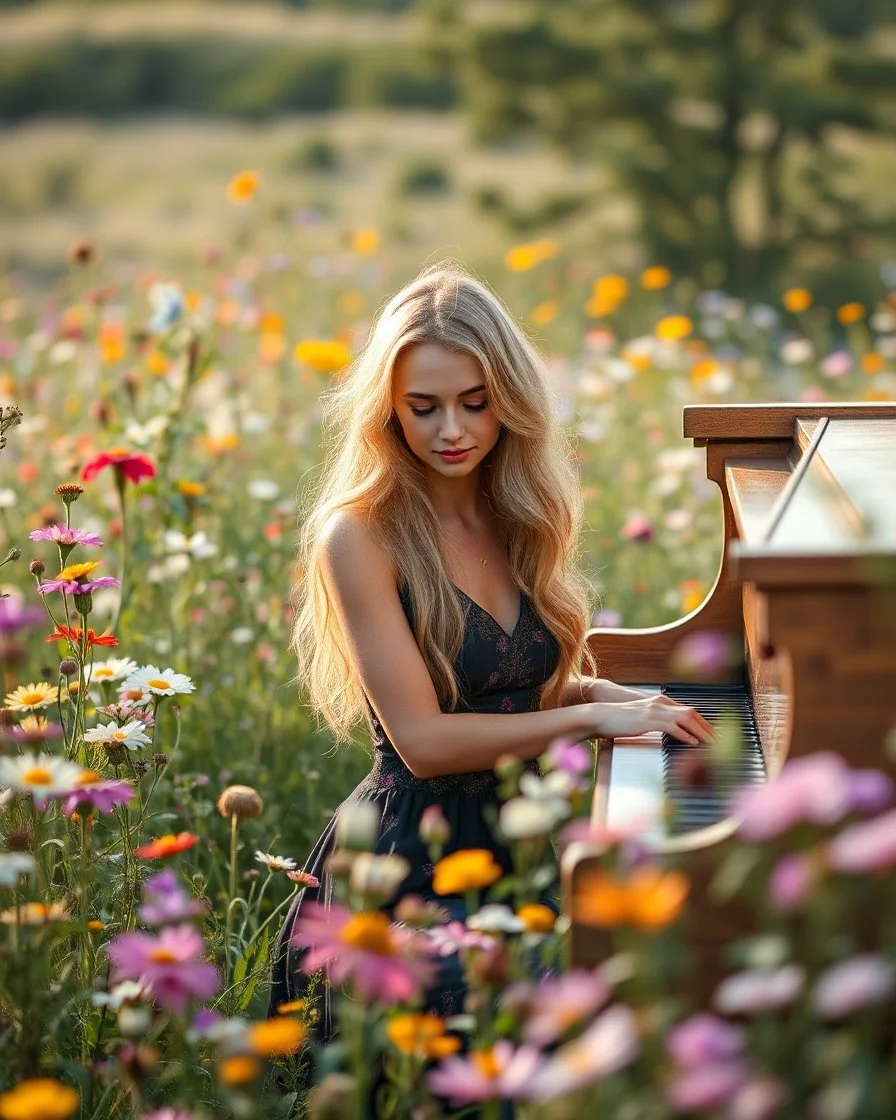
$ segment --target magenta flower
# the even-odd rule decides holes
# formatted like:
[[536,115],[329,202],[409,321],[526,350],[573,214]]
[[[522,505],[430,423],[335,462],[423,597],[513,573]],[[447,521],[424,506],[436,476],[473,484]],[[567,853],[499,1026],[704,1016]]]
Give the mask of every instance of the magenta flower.
[[615,1004],[600,1014],[581,1036],[562,1046],[539,1068],[532,1075],[525,1089],[525,1098],[542,1101],[564,1095],[608,1077],[624,1068],[634,1060],[639,1051],[638,1027],[634,1012],[625,1005]]
[[717,679],[742,659],[735,647],[731,635],[716,631],[698,631],[686,635],[680,640],[671,654],[670,663],[674,679],[705,681]]
[[201,959],[206,947],[198,931],[187,925],[164,927],[158,935],[139,932],[121,934],[110,942],[108,952],[113,966],[112,983],[127,979],[137,979],[146,986],[163,1009],[175,1012],[184,1010],[192,998],[203,1000],[215,994],[219,987],[219,973],[213,965]]
[[456,1107],[496,1099],[518,1099],[522,1096],[531,1077],[541,1062],[541,1055],[535,1048],[524,1046],[516,1049],[509,1041],[498,1041],[491,1049],[476,1051],[464,1056],[456,1055],[444,1060],[426,1076],[427,1085],[433,1093],[446,1098]]
[[325,968],[330,982],[336,986],[349,981],[357,997],[388,1005],[413,1000],[434,981],[437,969],[432,959],[433,947],[423,934],[408,928],[390,924],[388,918],[382,911],[354,912],[339,904],[327,906],[312,901],[306,902],[291,941],[294,946],[308,948],[301,967],[309,975]]
[[666,1099],[675,1110],[686,1112],[716,1108],[728,1102],[746,1083],[749,1077],[749,1069],[742,1060],[729,1060],[699,1065],[676,1073],[666,1085]]
[[194,1120],[194,1114],[183,1110],[179,1110],[169,1107],[165,1107],[142,1115],[139,1120]]
[[829,864],[838,871],[857,873],[875,872],[888,869],[896,863],[896,809],[871,820],[850,825],[826,845]]
[[24,744],[42,743],[62,737],[63,733],[63,728],[61,724],[36,717],[25,717],[21,723],[8,728],[4,728],[2,732],[17,742]]
[[742,1030],[709,1013],[697,1013],[684,1020],[673,1029],[666,1040],[666,1048],[673,1060],[681,1066],[690,1067],[712,1062],[722,1062],[735,1058],[742,1051],[744,1044],[744,1035]]
[[766,968],[741,971],[726,978],[716,989],[713,1000],[715,1007],[724,1014],[749,1015],[778,1010],[794,1002],[802,990],[805,980],[805,970],[800,966],[793,963],[776,968]]
[[436,926],[428,931],[428,935],[438,954],[442,956],[448,956],[464,950],[478,950],[487,951],[493,949],[497,943],[495,938],[468,928],[462,921],[454,920],[441,925]]
[[860,954],[831,967],[819,977],[812,994],[812,1002],[815,1010],[822,1018],[832,1020],[841,1019],[863,1008],[887,1001],[896,987],[896,966],[884,957],[874,954]]
[[63,800],[63,810],[69,816],[85,805],[101,814],[109,814],[115,806],[129,803],[134,797],[134,788],[127,780],[103,779],[93,771],[83,771],[75,788],[70,792],[65,794]]
[[628,516],[620,531],[620,535],[627,541],[645,543],[653,539],[654,533],[653,527],[649,519],[640,510],[632,510]]
[[104,576],[92,581],[67,580],[61,579],[43,581],[38,590],[40,594],[44,595],[54,591],[60,591],[71,595],[80,594],[86,594],[103,587],[120,587],[120,581],[116,577]]
[[169,925],[191,920],[204,914],[207,908],[203,902],[190,896],[184,889],[176,873],[171,869],[167,869],[146,880],[143,885],[144,902],[138,910],[139,920],[147,925]]
[[5,634],[16,633],[20,631],[43,623],[47,617],[43,608],[29,605],[12,595],[0,598],[0,633]]
[[782,857],[772,870],[769,881],[769,891],[772,902],[779,910],[790,911],[798,909],[808,898],[814,879],[812,864],[803,854],[792,853]]
[[581,744],[568,739],[559,738],[552,741],[548,747],[547,756],[553,768],[567,773],[576,777],[590,771],[593,764],[593,759],[591,750]]
[[72,547],[76,545],[82,545],[86,547],[103,545],[102,541],[96,533],[74,528],[69,528],[61,524],[56,524],[49,527],[32,531],[29,535],[29,539],[33,541],[51,541],[63,547]]
[[601,974],[578,969],[561,976],[547,978],[539,983],[524,981],[516,983],[506,990],[502,1001],[510,1006],[517,1005],[526,1010],[523,1034],[526,1042],[542,1048],[561,1038],[573,1027],[594,1016],[610,999],[610,985]]

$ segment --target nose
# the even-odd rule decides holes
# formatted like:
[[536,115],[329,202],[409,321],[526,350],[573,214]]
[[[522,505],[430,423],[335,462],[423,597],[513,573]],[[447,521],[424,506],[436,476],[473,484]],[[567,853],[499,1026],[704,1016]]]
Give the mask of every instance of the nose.
[[457,440],[463,433],[463,427],[460,415],[457,409],[451,405],[446,406],[439,432],[440,438],[447,442]]

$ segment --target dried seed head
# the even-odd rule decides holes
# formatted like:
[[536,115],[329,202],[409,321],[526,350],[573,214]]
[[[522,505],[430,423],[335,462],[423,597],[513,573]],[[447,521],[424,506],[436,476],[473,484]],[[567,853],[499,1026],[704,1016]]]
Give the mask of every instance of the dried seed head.
[[259,816],[263,810],[263,802],[257,791],[251,787],[237,784],[229,786],[222,791],[217,803],[217,807],[220,814],[225,817],[235,816],[239,821]]
[[45,571],[46,566],[43,560],[38,558],[31,561],[29,565],[29,570],[32,575],[39,576]]
[[68,253],[68,260],[71,265],[85,267],[90,264],[96,254],[95,246],[90,240],[84,239],[76,240],[69,248]]
[[78,673],[78,663],[72,658],[66,658],[62,659],[59,665],[59,673],[64,676],[71,677]]

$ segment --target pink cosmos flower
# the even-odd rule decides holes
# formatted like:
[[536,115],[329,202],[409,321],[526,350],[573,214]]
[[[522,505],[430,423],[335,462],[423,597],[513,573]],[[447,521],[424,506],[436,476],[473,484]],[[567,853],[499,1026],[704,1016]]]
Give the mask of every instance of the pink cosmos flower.
[[219,973],[213,965],[201,959],[206,947],[198,931],[187,925],[164,927],[158,935],[139,932],[121,934],[110,942],[108,952],[113,967],[112,982],[134,978],[145,985],[162,1008],[175,1012],[184,1010],[192,998],[209,999],[219,989]]
[[564,772],[576,777],[591,771],[593,763],[592,751],[580,743],[567,739],[559,738],[552,741],[548,747],[547,756],[553,768]]
[[675,1110],[686,1112],[716,1108],[730,1100],[749,1078],[749,1069],[743,1061],[737,1059],[704,1064],[683,1070],[675,1074],[666,1086],[666,1099]]
[[892,867],[896,861],[896,809],[871,820],[848,826],[827,845],[827,856],[830,864],[835,870],[852,873],[863,873],[880,871]]
[[92,809],[102,814],[109,814],[115,806],[129,803],[134,797],[134,788],[127,780],[103,779],[93,771],[84,771],[75,788],[63,797],[63,810],[68,815],[78,811],[80,806],[88,805]]
[[293,946],[307,948],[302,964],[303,970],[310,975],[324,968],[331,984],[338,985],[348,981],[357,997],[388,1005],[410,1001],[433,982],[437,968],[431,957],[434,949],[424,935],[408,928],[390,924],[387,916],[381,911],[353,912],[344,906],[336,904],[326,906],[312,900],[305,903],[291,940]]
[[709,1013],[697,1013],[684,1020],[673,1028],[666,1040],[666,1047],[673,1060],[681,1066],[693,1067],[705,1063],[730,1060],[742,1051],[744,1044],[744,1035],[741,1029]]
[[562,1037],[566,1032],[586,1019],[591,1019],[609,1000],[611,991],[609,983],[601,974],[577,969],[561,976],[547,978],[539,983],[523,981],[513,985],[505,991],[503,1001],[510,1006],[517,1005],[525,1009],[523,1033],[526,1042],[538,1047],[544,1047]]
[[318,878],[309,872],[302,870],[290,870],[286,872],[287,878],[305,888],[305,887],[314,889],[320,886]]
[[491,1049],[473,1052],[467,1055],[454,1055],[443,1061],[426,1076],[427,1085],[432,1092],[448,1099],[455,1107],[495,1099],[518,1099],[523,1095],[532,1075],[541,1062],[541,1055],[535,1048],[526,1046],[515,1048],[509,1041],[498,1041]]
[[72,547],[76,545],[91,546],[102,546],[103,542],[96,533],[80,529],[67,527],[57,523],[52,526],[32,531],[29,535],[29,539],[33,541],[51,541],[63,547]]
[[686,635],[677,644],[671,655],[670,662],[674,679],[705,681],[717,679],[741,659],[730,635],[719,631],[698,631]]
[[649,519],[640,510],[634,510],[628,516],[620,531],[622,538],[629,541],[645,543],[653,539],[654,533],[653,527]]
[[793,963],[776,968],[745,970],[727,977],[716,989],[713,1000],[715,1007],[724,1014],[756,1014],[780,1009],[792,1003],[800,993],[805,981],[805,970],[800,966]]
[[492,949],[498,944],[494,937],[469,929],[462,921],[454,920],[428,930],[428,935],[438,954],[442,956],[448,956],[464,950],[476,950],[487,951]]
[[834,965],[820,976],[812,993],[812,1002],[816,1011],[822,1018],[832,1020],[841,1019],[863,1008],[888,1000],[896,987],[896,966],[882,956],[875,954],[860,954]]
[[625,1005],[615,1004],[598,1016],[582,1035],[561,1047],[539,1068],[532,1074],[525,1091],[526,1098],[541,1101],[553,1099],[608,1077],[629,1065],[639,1053],[638,1028],[634,1012]]
[[138,910],[138,916],[141,922],[148,925],[164,925],[180,923],[203,915],[207,908],[203,902],[190,896],[184,889],[176,873],[171,869],[167,869],[146,880],[143,885],[144,902]]
[[793,853],[783,856],[772,870],[769,881],[769,891],[772,902],[780,911],[791,911],[798,909],[808,898],[814,879],[811,862],[802,854]]
[[39,593],[43,595],[55,591],[60,591],[67,594],[86,594],[102,587],[120,587],[120,580],[114,577],[105,576],[91,579],[93,572],[101,565],[102,561],[92,561],[67,566],[60,571],[55,579],[42,581],[38,589]]

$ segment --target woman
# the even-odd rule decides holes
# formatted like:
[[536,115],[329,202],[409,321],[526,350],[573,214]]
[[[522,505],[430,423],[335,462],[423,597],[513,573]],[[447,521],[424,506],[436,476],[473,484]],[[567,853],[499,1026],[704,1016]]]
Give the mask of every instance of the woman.
[[[439,805],[452,831],[446,851],[487,847],[506,868],[509,856],[489,826],[498,800],[493,765],[505,754],[533,761],[559,736],[575,740],[669,730],[688,744],[712,738],[711,728],[696,710],[579,673],[581,664],[594,668],[584,640],[590,612],[585,581],[574,565],[581,516],[578,484],[564,434],[552,414],[545,370],[536,352],[495,297],[484,286],[453,266],[425,271],[386,305],[360,358],[323,402],[333,435],[320,489],[303,530],[294,646],[311,703],[339,737],[346,737],[361,716],[369,720],[374,750],[372,770],[336,813],[305,866],[322,884],[299,895],[283,925],[271,996],[271,1009],[304,993],[300,951],[289,940],[305,899],[330,900],[333,888],[325,870],[339,820],[360,801],[373,801],[381,812],[376,852],[398,852],[411,868],[398,893],[432,898],[431,868],[417,830],[425,807]],[[450,960],[429,1005],[444,1013],[459,1011],[463,990],[458,962]],[[454,917],[465,917],[463,899],[438,898]]]

